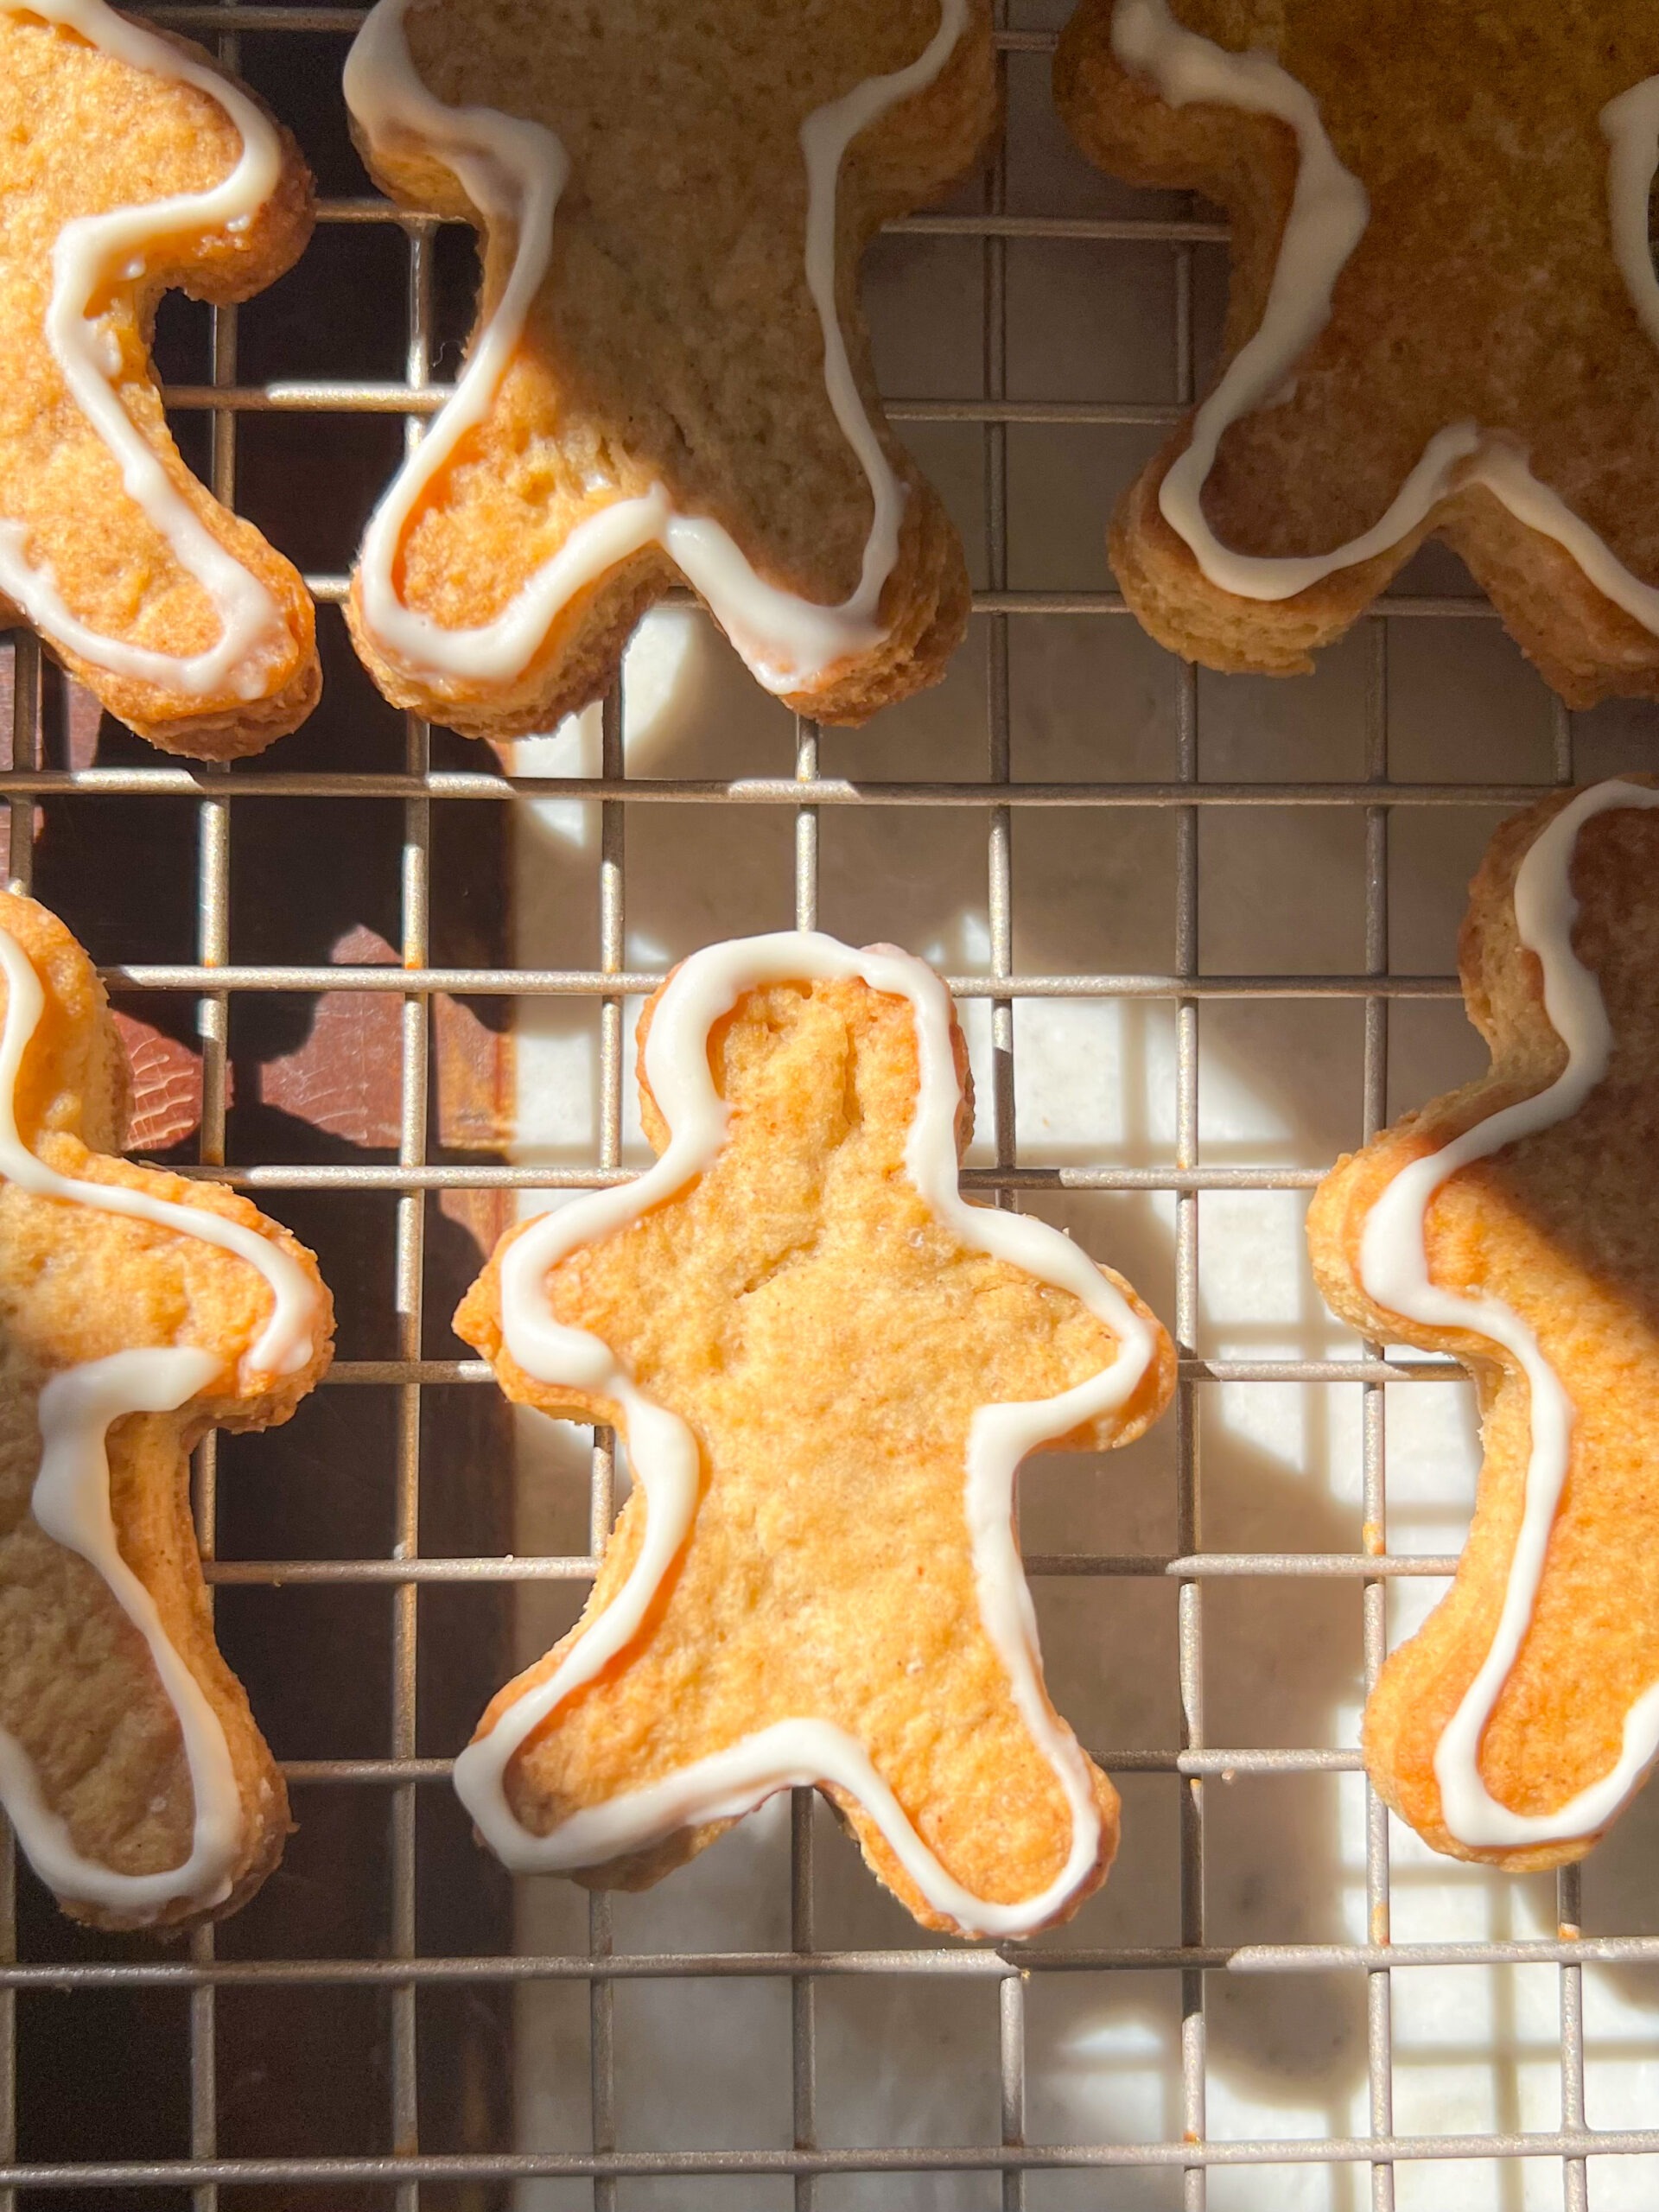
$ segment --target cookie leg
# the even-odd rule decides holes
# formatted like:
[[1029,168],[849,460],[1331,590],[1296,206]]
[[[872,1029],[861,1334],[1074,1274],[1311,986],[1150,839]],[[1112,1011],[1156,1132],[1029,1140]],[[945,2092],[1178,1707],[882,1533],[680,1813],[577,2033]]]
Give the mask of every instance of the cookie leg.
[[[1366,1704],[1362,1734],[1367,1770],[1384,1802],[1435,1850],[1453,1857],[1522,1873],[1574,1863],[1587,1855],[1603,1831],[1599,1827],[1573,1837],[1506,1848],[1468,1845],[1448,1827],[1436,1767],[1436,1753],[1487,1651],[1493,1614],[1466,1578],[1464,1592],[1448,1599],[1420,1633],[1390,1656]],[[1479,1759],[1482,1782],[1503,1801],[1560,1797],[1563,1787],[1552,1770],[1548,1700],[1532,1700],[1520,1730],[1507,1713],[1501,1730],[1488,1732]],[[1617,1725],[1607,1730],[1603,1764],[1610,1770],[1619,1754]]]
[[824,723],[861,725],[882,705],[938,682],[965,633],[972,600],[962,543],[938,495],[901,449],[893,449],[888,456],[906,487],[906,503],[897,564],[883,592],[880,618],[886,634],[868,652],[829,669],[818,682],[785,696],[785,704]]
[[[385,584],[360,565],[353,578],[346,615],[358,654],[388,701],[473,737],[503,741],[554,727],[560,719],[605,696],[638,620],[674,582],[673,570],[654,544],[633,552],[578,589],[548,618],[546,629],[520,663],[503,669],[480,657],[442,621],[442,570],[494,575],[501,584],[499,615],[537,575],[536,548],[550,562],[559,548],[543,516],[529,508],[518,512],[491,471],[480,467],[454,473],[404,552],[403,595],[393,602]],[[429,603],[423,595],[423,578],[430,583]]]
[[973,1935],[995,1925],[979,1908],[1022,1907],[1052,1895],[1033,1924],[1066,1916],[1103,1878],[1117,1847],[1119,1802],[1110,1783],[1069,1740],[1039,1744],[1007,1694],[976,1705],[967,1722],[954,1681],[917,1695],[938,1720],[923,1743],[886,1725],[882,1700],[836,1699],[832,1715],[769,1700],[753,1669],[711,1667],[681,1647],[587,1686],[499,1767],[480,1757],[488,1735],[467,1753],[457,1784],[486,1837],[510,1866],[565,1872],[594,1887],[643,1888],[696,1854],[736,1819],[784,1786],[818,1786],[855,1835],[873,1871],[926,1926]]
[[[1071,1866],[1073,1874],[1049,1919],[1064,1920],[1106,1878],[1119,1841],[1120,1800],[1109,1779],[1084,1757],[1084,1802],[1094,1816],[1083,1830],[1057,1775],[1038,1757],[1020,1726],[1018,1735],[991,1724],[951,1754],[938,1754],[931,1763],[935,1787],[931,1796],[902,1792],[911,1824],[950,1878],[973,1898],[995,1905],[1017,1905],[1039,1897]],[[886,1824],[848,1791],[832,1787],[825,1791],[875,1874],[922,1924],[943,1932],[973,1935],[982,1931],[958,1918],[938,1883],[920,1880],[906,1865]]]
[[[194,1796],[178,1720],[162,1693],[144,1642],[90,1565],[52,1541],[26,1516],[0,1541],[0,1726],[23,1756],[47,1811],[64,1821],[78,1855],[121,1874],[144,1874],[185,1861],[190,1849]],[[28,1826],[9,1786],[5,1795],[21,1830]]]
[[[1630,1458],[1637,1497],[1620,1493],[1620,1450],[1602,1444],[1600,1404],[1612,1406],[1618,1429],[1639,1435],[1643,1398],[1621,1352],[1604,1398],[1586,1371],[1574,1380],[1599,1402],[1580,1424],[1580,1457],[1566,1506],[1552,1529],[1525,1638],[1474,1739],[1474,1759],[1459,1753],[1441,1770],[1459,1716],[1493,1650],[1517,1553],[1530,1437],[1530,1399],[1525,1382],[1513,1376],[1482,1389],[1484,1463],[1477,1510],[1452,1587],[1416,1634],[1389,1655],[1365,1707],[1362,1732],[1367,1769],[1383,1799],[1438,1852],[1519,1872],[1549,1868],[1582,1859],[1641,1781],[1639,1766],[1618,1781],[1628,1739],[1642,1742],[1637,1708],[1650,1704],[1655,1686],[1654,1604],[1641,1502],[1647,1488],[1638,1452]],[[1469,1822],[1471,1785],[1544,1827],[1580,1793],[1605,1792],[1611,1782],[1611,1801],[1584,1812],[1573,1832],[1493,1843]],[[1587,1335],[1600,1317],[1588,1300]]]
[[1440,532],[1464,560],[1527,657],[1570,708],[1586,709],[1608,696],[1653,697],[1659,690],[1659,638],[1597,588],[1575,559],[1560,544],[1513,516],[1491,493],[1477,486],[1448,504]]
[[[93,1564],[45,1532],[30,1506],[41,1450],[36,1420],[40,1379],[8,1344],[0,1348],[0,1791],[24,1847],[73,1915],[106,1927],[164,1923],[199,1916],[200,1904],[185,1897],[159,1905],[121,1886],[184,1867],[193,1853],[199,1809],[195,1779],[177,1711],[143,1635]],[[188,1504],[188,1463],[172,1424],[143,1417],[119,1424],[110,1437],[110,1508],[121,1555],[158,1613],[168,1638],[206,1703],[230,1817],[241,1825],[226,1893],[213,1910],[233,1910],[274,1863],[289,1826],[283,1783],[213,1642]],[[76,1891],[75,1861],[117,1878]]]
[[1306,590],[1277,601],[1246,598],[1211,580],[1191,546],[1160,511],[1160,498],[1165,478],[1187,447],[1184,429],[1128,488],[1114,515],[1109,538],[1109,563],[1130,610],[1156,640],[1183,657],[1223,672],[1286,675],[1312,672],[1313,652],[1340,637],[1382,591],[1429,532],[1427,522],[1385,552],[1338,571]]

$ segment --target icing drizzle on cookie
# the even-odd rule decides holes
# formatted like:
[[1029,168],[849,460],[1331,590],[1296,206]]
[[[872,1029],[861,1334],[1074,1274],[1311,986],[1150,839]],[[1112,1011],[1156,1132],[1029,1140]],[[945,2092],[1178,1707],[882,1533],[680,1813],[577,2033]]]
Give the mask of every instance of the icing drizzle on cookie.
[[[480,1831],[505,1864],[518,1871],[571,1872],[644,1847],[680,1828],[739,1816],[784,1788],[831,1783],[860,1802],[929,1904],[970,1931],[994,1937],[1030,1933],[1062,1909],[1096,1863],[1101,1828],[1088,1769],[1071,1734],[1051,1713],[1039,1682],[1037,1623],[1013,1535],[1013,1484],[1019,1463],[1039,1446],[1126,1405],[1154,1357],[1154,1335],[1132,1306],[1084,1253],[1047,1224],[967,1204],[960,1196],[955,1133],[960,1092],[952,1050],[949,992],[925,963],[887,947],[856,951],[819,932],[785,932],[716,945],[692,957],[672,975],[656,1005],[644,1052],[650,1086],[670,1132],[670,1145],[646,1175],[545,1215],[507,1247],[499,1268],[503,1341],[515,1362],[537,1380],[588,1390],[616,1402],[625,1417],[632,1466],[649,1500],[642,1546],[624,1585],[546,1679],[516,1698],[455,1762],[455,1787]],[[680,1192],[718,1157],[729,1119],[709,1066],[709,1032],[745,992],[774,982],[852,978],[910,1003],[918,1045],[918,1090],[905,1155],[909,1178],[933,1212],[966,1247],[999,1257],[1078,1299],[1116,1338],[1116,1357],[1103,1372],[1052,1399],[980,1407],[969,1426],[964,1496],[982,1625],[1007,1670],[1016,1709],[1062,1785],[1073,1825],[1065,1866],[1041,1894],[1009,1904],[976,1897],[935,1857],[858,1740],[839,1726],[804,1715],[772,1725],[661,1780],[573,1815],[545,1835],[526,1830],[509,1807],[504,1783],[511,1759],[570,1693],[601,1673],[632,1640],[690,1532],[699,1492],[700,1447],[688,1424],[639,1389],[624,1364],[599,1337],[555,1320],[545,1288],[549,1269],[575,1249],[616,1234]]]
[[1611,809],[1659,807],[1659,790],[1615,780],[1586,789],[1553,817],[1525,854],[1515,879],[1514,907],[1519,942],[1540,960],[1545,1013],[1568,1053],[1561,1075],[1542,1092],[1492,1115],[1447,1145],[1414,1160],[1393,1179],[1367,1217],[1360,1244],[1359,1281],[1369,1297],[1388,1311],[1436,1328],[1468,1330],[1503,1348],[1521,1367],[1529,1385],[1530,1438],[1522,1517],[1492,1645],[1437,1746],[1433,1760],[1446,1827],[1471,1847],[1516,1847],[1582,1837],[1605,1826],[1634,1789],[1659,1749],[1659,1682],[1646,1690],[1626,1716],[1619,1758],[1609,1771],[1556,1810],[1535,1816],[1516,1813],[1489,1795],[1479,1770],[1480,1741],[1532,1623],[1553,1527],[1568,1473],[1574,1412],[1571,1398],[1526,1321],[1500,1299],[1446,1291],[1431,1281],[1425,1241],[1427,1209],[1435,1192],[1462,1168],[1575,1114],[1606,1074],[1614,1040],[1599,984],[1572,949],[1572,931],[1578,910],[1569,879],[1573,855],[1584,822]]
[[[1179,24],[1165,0],[1116,0],[1110,27],[1113,52],[1124,68],[1152,83],[1168,106],[1211,104],[1274,118],[1294,131],[1300,150],[1297,180],[1262,322],[1194,415],[1190,442],[1164,477],[1158,499],[1164,518],[1189,547],[1208,582],[1239,598],[1281,601],[1395,546],[1451,493],[1474,485],[1487,489],[1520,523],[1560,543],[1597,590],[1649,632],[1659,635],[1659,590],[1631,574],[1593,529],[1534,474],[1516,442],[1470,420],[1447,425],[1432,437],[1383,515],[1364,533],[1327,552],[1303,556],[1249,556],[1224,546],[1205,516],[1202,494],[1224,433],[1235,422],[1271,403],[1331,319],[1335,283],[1370,221],[1365,188],[1336,155],[1313,93],[1262,50],[1234,53]],[[1659,290],[1648,248],[1649,194],[1659,158],[1659,78],[1647,79],[1608,104],[1599,119],[1609,144],[1609,213],[1614,251],[1634,308],[1659,346]]]
[[25,525],[0,518],[0,592],[48,639],[111,673],[199,697],[227,688],[242,699],[257,699],[266,687],[266,669],[287,640],[282,613],[264,583],[233,558],[204,526],[123,405],[113,379],[121,368],[93,302],[114,279],[128,276],[157,243],[247,225],[281,181],[281,152],[276,132],[263,113],[238,88],[97,0],[29,0],[27,8],[10,10],[60,27],[130,67],[190,86],[214,100],[239,131],[243,148],[235,167],[215,188],[70,219],[60,230],[52,252],[53,283],[44,325],[47,340],[72,399],[119,466],[124,488],[211,601],[220,620],[220,635],[212,647],[180,657],[105,635],[78,617],[66,603],[49,566],[29,560]]
[[[87,1859],[76,1849],[67,1822],[48,1804],[32,1761],[18,1740],[0,1728],[0,1799],[33,1866],[55,1893],[141,1920],[183,1898],[207,1907],[228,1896],[244,1829],[240,1796],[219,1719],[165,1631],[151,1594],[120,1556],[111,1516],[106,1438],[111,1423],[133,1414],[177,1411],[224,1372],[219,1352],[181,1345],[126,1350],[67,1370],[48,1379],[37,1402],[42,1451],[30,1507],[43,1531],[92,1564],[148,1646],[162,1687],[177,1714],[195,1802],[192,1850],[180,1866],[146,1875],[125,1874]],[[271,1313],[242,1363],[241,1386],[298,1372],[313,1355],[316,1297],[304,1269],[273,1240],[239,1223],[124,1185],[73,1179],[48,1166],[24,1143],[16,1121],[20,1066],[45,1007],[41,981],[27,952],[10,932],[0,927],[0,966],[7,983],[3,1028],[0,1033],[0,1177],[38,1197],[139,1219],[228,1250],[256,1268],[271,1290]]]
[[862,467],[874,505],[857,587],[838,607],[812,603],[760,577],[731,536],[712,518],[678,513],[660,482],[641,495],[620,499],[587,517],[492,621],[467,629],[449,628],[405,603],[397,579],[402,548],[412,516],[467,435],[485,421],[520,340],[550,257],[555,211],[569,173],[569,158],[556,135],[541,124],[481,106],[449,107],[434,97],[417,74],[404,35],[409,0],[378,0],[350,51],[344,79],[347,105],[373,149],[429,153],[449,167],[488,226],[516,236],[515,259],[501,299],[480,333],[454,394],[404,465],[369,524],[358,567],[363,622],[383,652],[408,666],[471,680],[507,682],[524,671],[563,607],[623,561],[652,543],[662,548],[702,598],[760,682],[776,694],[812,683],[837,662],[880,643],[880,597],[897,560],[904,496],[857,390],[836,303],[836,193],[841,162],[852,140],[887,110],[929,86],[944,68],[968,22],[968,0],[940,0],[940,25],[924,51],[905,68],[869,79],[806,116],[799,137],[809,182],[804,267],[823,338],[825,386],[837,423]]

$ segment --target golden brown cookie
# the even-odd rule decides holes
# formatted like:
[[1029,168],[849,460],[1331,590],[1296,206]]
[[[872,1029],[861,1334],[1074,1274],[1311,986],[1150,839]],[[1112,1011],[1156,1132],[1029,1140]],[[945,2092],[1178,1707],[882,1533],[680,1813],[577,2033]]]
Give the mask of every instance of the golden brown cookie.
[[759,10],[744,0],[380,0],[352,51],[345,84],[359,144],[374,176],[399,200],[473,222],[484,234],[483,296],[460,389],[391,487],[365,538],[348,612],[359,652],[389,699],[474,735],[501,740],[546,727],[606,690],[639,614],[681,579],[700,594],[760,681],[804,714],[854,723],[938,677],[965,628],[969,591],[959,541],[938,499],[881,416],[857,294],[858,261],[880,224],[944,191],[981,154],[995,114],[988,0],[804,0]]
[[129,1090],[125,1058],[94,969],[60,921],[26,898],[0,893],[0,1801],[35,1868],[71,1915],[106,1929],[178,1924],[234,1910],[275,1866],[289,1826],[284,1783],[253,1721],[243,1688],[218,1651],[190,1515],[188,1452],[210,1428],[256,1429],[285,1420],[328,1364],[333,1307],[310,1253],[238,1194],[117,1158]]
[[485,1837],[513,1868],[564,1872],[596,1886],[645,1886],[780,1788],[817,1783],[847,1819],[874,1870],[925,1925],[967,1934],[1020,1935],[1068,1916],[1103,1878],[1116,1844],[1117,1797],[1048,1702],[1012,1522],[1015,1468],[1037,1448],[1105,1449],[1139,1435],[1169,1399],[1174,1363],[1167,1337],[1128,1287],[1045,1224],[962,1202],[956,1166],[970,1125],[964,1050],[943,983],[909,955],[792,932],[709,948],[677,969],[641,1019],[641,1110],[659,1161],[649,1175],[527,1224],[505,1239],[455,1319],[514,1400],[625,1432],[635,1479],[580,1625],[495,1700],[457,1765],[456,1785]]
[[1648,204],[1659,124],[1659,21],[1649,9],[1600,10],[1593,22],[1542,0],[1084,0],[1060,40],[1054,82],[1063,116],[1090,159],[1132,182],[1201,190],[1232,217],[1231,288],[1217,381],[1125,495],[1111,528],[1111,562],[1129,605],[1156,639],[1221,671],[1297,671],[1363,611],[1427,536],[1440,536],[1462,556],[1529,656],[1569,704],[1659,690],[1659,523],[1648,487],[1659,477],[1659,292],[1648,249]]
[[31,0],[30,7],[0,6],[0,624],[30,623],[56,658],[112,713],[161,747],[198,757],[226,758],[257,751],[305,719],[321,690],[311,601],[297,573],[247,524],[222,508],[186,467],[169,435],[149,351],[156,304],[172,286],[220,305],[247,298],[284,272],[302,251],[312,227],[310,180],[296,146],[253,97],[193,45],[128,21],[96,0]]
[[1421,1630],[1388,1660],[1366,1709],[1363,1733],[1367,1768],[1387,1802],[1438,1850],[1521,1870],[1580,1858],[1637,1789],[1659,1746],[1659,786],[1641,776],[1554,795],[1500,829],[1474,881],[1460,951],[1466,1005],[1493,1055],[1490,1074],[1406,1118],[1331,1173],[1310,1210],[1309,1243],[1319,1286],[1336,1312],[1370,1338],[1453,1353],[1471,1369],[1479,1392],[1484,1452],[1476,1510],[1453,1587]]

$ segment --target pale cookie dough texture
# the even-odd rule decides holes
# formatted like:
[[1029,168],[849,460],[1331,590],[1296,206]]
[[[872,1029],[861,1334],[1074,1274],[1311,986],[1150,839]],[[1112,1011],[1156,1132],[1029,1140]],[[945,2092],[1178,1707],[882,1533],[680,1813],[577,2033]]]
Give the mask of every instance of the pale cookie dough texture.
[[1139,185],[1195,188],[1231,216],[1231,285],[1217,378],[1125,493],[1110,529],[1110,560],[1129,606],[1157,639],[1221,671],[1294,673],[1364,611],[1427,536],[1442,537],[1463,557],[1526,653],[1569,705],[1659,691],[1659,298],[1648,246],[1649,197],[1659,141],[1659,14],[1606,1],[1576,10],[1543,0],[1084,0],[1059,41],[1056,99],[1078,146],[1103,169]]
[[804,715],[851,723],[938,679],[964,632],[970,597],[962,548],[938,498],[882,417],[858,295],[859,260],[879,226],[941,194],[981,157],[997,115],[988,0],[381,0],[353,48],[345,83],[358,141],[374,177],[400,202],[469,221],[483,233],[482,296],[459,391],[391,487],[365,537],[347,612],[359,654],[388,698],[473,735],[501,740],[544,728],[604,692],[641,613],[682,582],[701,595],[759,680]]
[[321,691],[312,603],[298,574],[252,527],[222,507],[186,467],[169,435],[149,351],[157,302],[169,287],[224,305],[266,288],[298,257],[312,230],[311,181],[296,145],[252,97],[192,44],[119,16],[97,0],[42,0],[30,10],[0,5],[0,624],[30,623],[55,658],[111,712],[162,748],[219,760],[257,751],[306,719]]
[[860,954],[818,935],[787,935],[711,948],[677,970],[641,1019],[641,1110],[659,1162],[649,1178],[512,1231],[463,1303],[455,1322],[518,1402],[625,1432],[636,1479],[578,1627],[495,1700],[457,1767],[456,1785],[486,1837],[515,1868],[563,1872],[594,1886],[645,1886],[782,1787],[817,1783],[851,1827],[871,1867],[924,1925],[963,1934],[1013,1936],[1068,1916],[1103,1878],[1118,1840],[1117,1797],[1048,1700],[1012,1526],[1014,1468],[1033,1449],[1103,1450],[1136,1438],[1168,1402],[1174,1371],[1169,1338],[1130,1289],[1048,1226],[960,1200],[956,1162],[969,1131],[965,1052],[942,983],[919,962],[883,947]]
[[1479,1392],[1484,1452],[1476,1508],[1453,1586],[1421,1629],[1388,1659],[1364,1713],[1365,1764],[1387,1802],[1437,1850],[1521,1871],[1580,1859],[1638,1787],[1659,1744],[1659,788],[1638,777],[1549,798],[1499,830],[1473,883],[1459,957],[1467,1010],[1492,1052],[1491,1073],[1405,1118],[1331,1173],[1309,1212],[1314,1274],[1334,1311],[1369,1338],[1454,1354],[1470,1368]]
[[127,1107],[127,1062],[94,969],[62,924],[29,899],[0,893],[4,1019],[0,1096],[0,1799],[35,1866],[71,1915],[101,1927],[176,1926],[234,1910],[276,1866],[290,1825],[283,1780],[217,1646],[191,1519],[188,1452],[209,1428],[258,1429],[287,1419],[329,1362],[333,1308],[311,1255],[238,1194],[118,1158]]

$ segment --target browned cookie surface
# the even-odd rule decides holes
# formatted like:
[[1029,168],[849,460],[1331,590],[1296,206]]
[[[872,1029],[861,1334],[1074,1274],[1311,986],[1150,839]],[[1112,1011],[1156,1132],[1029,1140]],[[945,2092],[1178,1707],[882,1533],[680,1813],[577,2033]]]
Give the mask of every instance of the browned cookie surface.
[[[830,402],[823,332],[806,277],[807,169],[800,131],[809,114],[921,56],[942,24],[940,0],[804,0],[758,10],[742,0],[614,0],[601,10],[569,0],[424,0],[404,21],[421,82],[448,107],[489,109],[544,126],[569,162],[552,222],[551,251],[523,334],[487,413],[421,499],[403,534],[395,574],[406,605],[451,631],[492,623],[587,519],[660,485],[677,514],[718,522],[764,582],[811,602],[836,607],[856,590],[874,508],[863,468]],[[966,25],[936,81],[872,122],[847,150],[836,194],[836,264],[838,309],[862,404],[905,490],[898,559],[880,598],[882,641],[833,664],[791,697],[823,719],[854,720],[938,677],[966,622],[969,592],[960,546],[938,498],[882,419],[857,292],[858,259],[880,222],[938,195],[974,162],[995,112],[988,5],[969,0]],[[604,690],[637,616],[677,580],[669,556],[654,544],[613,563],[554,617],[524,669],[483,677],[414,663],[367,620],[359,582],[350,610],[358,647],[387,696],[481,736],[521,734]],[[370,167],[399,199],[483,221],[436,142],[372,131],[358,130]],[[520,238],[516,224],[488,224],[480,327],[500,309]]]
[[[1211,529],[1229,550],[1270,557],[1317,555],[1347,544],[1378,523],[1436,432],[1465,421],[1506,438],[1640,584],[1659,585],[1659,527],[1645,488],[1659,477],[1659,357],[1613,255],[1605,106],[1659,70],[1659,24],[1646,10],[1603,8],[1592,18],[1542,3],[1446,8],[1434,0],[1171,0],[1174,22],[1233,54],[1266,53],[1312,95],[1337,158],[1364,189],[1370,219],[1336,280],[1329,320],[1292,366],[1282,388],[1224,431],[1202,501]],[[1128,495],[1113,527],[1113,563],[1137,613],[1165,643],[1220,669],[1293,670],[1360,613],[1426,534],[1438,531],[1462,553],[1543,674],[1573,703],[1659,687],[1659,639],[1600,593],[1549,534],[1516,520],[1485,489],[1455,490],[1390,549],[1280,602],[1249,600],[1212,584],[1157,507],[1157,489],[1189,438],[1185,423]],[[1202,101],[1175,108],[1113,53],[1114,0],[1084,0],[1064,36],[1055,73],[1059,105],[1079,145],[1101,166],[1137,182],[1190,186],[1224,203],[1233,219],[1232,270],[1224,367],[1261,327],[1298,178],[1297,140],[1287,122]]]

